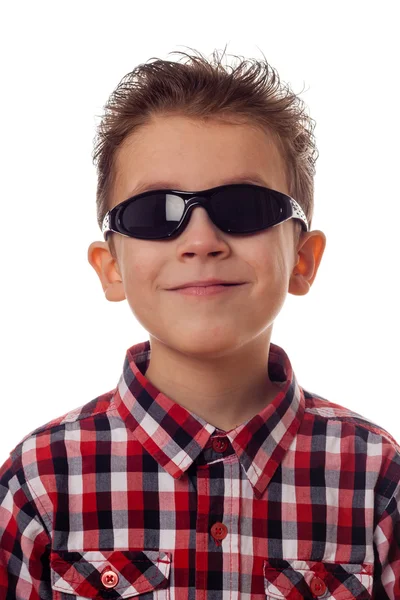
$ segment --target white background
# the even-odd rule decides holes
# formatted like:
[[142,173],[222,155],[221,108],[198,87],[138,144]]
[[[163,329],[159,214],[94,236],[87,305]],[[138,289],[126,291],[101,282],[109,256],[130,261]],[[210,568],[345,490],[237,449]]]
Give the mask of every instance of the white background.
[[154,57],[179,61],[171,51],[193,48],[208,56],[227,44],[226,53],[261,59],[260,48],[281,77],[306,103],[314,120],[318,151],[313,229],[322,229],[327,237],[327,245],[317,278],[307,296],[289,296],[274,326],[272,341],[286,350],[301,386],[325,398],[362,414],[400,439],[399,374],[399,141],[400,137],[397,2],[232,2],[114,2],[23,2],[3,4],[1,41],[1,285],[1,377],[0,464],[29,431],[117,386],[127,347],[149,338],[126,304],[107,302],[96,274],[87,261],[87,248],[93,240],[102,239],[96,220],[95,202],[96,174],[91,157],[95,128],[105,102],[122,77],[140,63]]

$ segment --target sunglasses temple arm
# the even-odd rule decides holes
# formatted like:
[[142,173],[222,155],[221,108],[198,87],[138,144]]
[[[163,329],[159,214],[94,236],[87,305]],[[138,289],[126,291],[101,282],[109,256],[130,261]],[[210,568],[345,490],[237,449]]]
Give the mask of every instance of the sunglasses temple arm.
[[293,212],[293,218],[297,218],[301,220],[304,223],[306,231],[309,231],[309,228],[307,219],[305,214],[301,207],[294,199],[290,197],[290,201],[292,206]]

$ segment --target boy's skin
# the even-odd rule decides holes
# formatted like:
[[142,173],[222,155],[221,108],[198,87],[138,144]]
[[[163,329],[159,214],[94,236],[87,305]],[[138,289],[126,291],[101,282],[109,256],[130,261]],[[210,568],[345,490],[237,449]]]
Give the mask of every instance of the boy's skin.
[[[113,232],[117,261],[112,256],[107,242],[92,242],[88,250],[88,260],[99,276],[106,298],[110,301],[127,300],[133,313],[149,334],[152,352],[146,378],[161,392],[216,427],[228,431],[250,419],[271,402],[281,390],[279,384],[270,381],[267,367],[273,323],[283,305],[288,292],[295,295],[307,294],[316,276],[326,243],[323,231],[303,232],[296,244],[295,225],[298,221],[291,219],[267,230],[247,236],[230,235],[218,230],[202,207],[194,207],[185,231],[173,240],[150,241],[131,238]],[[140,192],[164,188],[192,191],[238,182],[241,176],[254,175],[247,182],[266,186],[288,194],[283,161],[275,145],[265,133],[247,124],[229,124],[214,120],[205,122],[181,116],[157,117],[125,140],[117,154],[117,176],[110,207]],[[212,277],[247,283],[221,294],[199,297],[183,295],[166,289],[194,280]]]

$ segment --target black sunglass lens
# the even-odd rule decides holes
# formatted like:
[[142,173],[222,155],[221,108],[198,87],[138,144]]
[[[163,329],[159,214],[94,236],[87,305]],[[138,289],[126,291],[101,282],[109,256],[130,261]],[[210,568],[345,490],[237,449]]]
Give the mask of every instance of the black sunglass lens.
[[217,193],[213,196],[212,209],[219,227],[225,231],[236,233],[247,233],[260,230],[266,228],[279,222],[281,214],[281,203],[277,195],[274,194],[273,190],[260,189],[249,186],[240,186],[229,189]]
[[126,233],[145,239],[154,239],[166,237],[173,232],[181,219],[184,210],[185,202],[178,196],[173,194],[163,193],[158,193],[142,197],[127,204],[123,211],[119,216],[120,222]]

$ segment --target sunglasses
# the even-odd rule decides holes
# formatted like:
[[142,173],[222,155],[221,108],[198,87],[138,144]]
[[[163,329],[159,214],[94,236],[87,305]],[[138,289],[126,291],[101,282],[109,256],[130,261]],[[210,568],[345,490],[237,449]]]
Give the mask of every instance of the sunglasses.
[[309,231],[307,218],[299,204],[288,195],[265,187],[251,184],[230,184],[196,192],[188,192],[173,190],[160,190],[150,191],[131,197],[112,208],[103,218],[102,231],[105,240],[111,231],[129,237],[148,240],[172,239],[182,233],[189,220],[190,210],[196,206],[204,207],[213,223],[225,233],[242,235],[261,231],[277,225],[292,218],[301,220],[304,231]]

